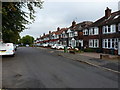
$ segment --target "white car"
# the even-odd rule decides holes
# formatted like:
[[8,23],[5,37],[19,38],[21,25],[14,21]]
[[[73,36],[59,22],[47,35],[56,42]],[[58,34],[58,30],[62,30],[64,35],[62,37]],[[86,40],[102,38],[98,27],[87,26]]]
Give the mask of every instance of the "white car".
[[56,46],[56,49],[64,49],[64,46],[59,44]]
[[43,47],[47,47],[48,46],[47,42],[46,44],[43,44]]
[[15,54],[15,48],[13,43],[0,43],[0,55],[10,55],[14,56]]
[[54,49],[57,48],[58,44],[55,44],[50,47]]

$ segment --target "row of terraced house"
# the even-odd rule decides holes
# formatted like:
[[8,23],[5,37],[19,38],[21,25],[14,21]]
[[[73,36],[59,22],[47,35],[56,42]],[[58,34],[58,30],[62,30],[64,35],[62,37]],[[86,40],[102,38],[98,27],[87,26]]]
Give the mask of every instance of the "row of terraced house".
[[112,53],[120,55],[120,10],[112,13],[111,11],[112,10],[107,7],[105,11],[105,15],[101,18],[94,22],[88,21],[83,21],[85,22],[75,23],[77,22],[73,21],[69,28],[60,28],[58,27],[56,31],[51,32],[50,30],[48,34],[46,34],[44,33],[43,35],[36,39],[35,44],[39,46],[40,45],[44,43],[55,44],[59,44],[68,46],[72,47],[76,47],[80,49],[88,49],[88,48],[93,50],[97,52],[108,53]]

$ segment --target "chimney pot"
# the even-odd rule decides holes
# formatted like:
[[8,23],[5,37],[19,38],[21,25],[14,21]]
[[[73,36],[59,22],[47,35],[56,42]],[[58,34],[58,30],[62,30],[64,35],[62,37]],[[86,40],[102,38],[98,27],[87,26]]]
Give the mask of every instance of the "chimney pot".
[[76,23],[74,20],[72,23],[72,27],[73,27],[77,24]]
[[49,31],[49,35],[51,32],[52,31]]
[[58,27],[57,30],[58,31],[61,29]]
[[42,35],[45,36],[45,33]]
[[111,14],[111,9],[110,9],[107,7],[105,11],[105,17],[108,18]]

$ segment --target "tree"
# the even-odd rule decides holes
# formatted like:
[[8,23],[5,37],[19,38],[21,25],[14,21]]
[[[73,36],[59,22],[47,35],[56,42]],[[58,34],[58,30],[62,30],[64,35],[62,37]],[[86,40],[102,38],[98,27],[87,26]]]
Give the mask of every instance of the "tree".
[[22,37],[21,41],[25,46],[26,44],[30,45],[34,43],[34,38],[31,36],[27,35],[23,37]]
[[35,14],[34,16],[35,12],[35,7],[37,7],[41,9],[42,7],[42,3],[44,3],[40,0],[33,0],[33,2],[31,2],[28,0],[26,3],[22,2],[2,2],[2,35],[3,35],[2,37],[4,42],[12,42],[16,43],[17,41],[20,37],[19,35],[20,33],[21,32],[27,28],[26,25],[26,24],[30,24],[34,22]]

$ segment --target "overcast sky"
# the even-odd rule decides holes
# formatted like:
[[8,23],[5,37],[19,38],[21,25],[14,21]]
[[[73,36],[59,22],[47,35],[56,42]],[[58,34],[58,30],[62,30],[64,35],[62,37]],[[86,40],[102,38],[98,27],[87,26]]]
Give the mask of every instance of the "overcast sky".
[[48,33],[50,31],[55,31],[57,27],[64,28],[64,27],[68,27],[70,26],[72,21],[74,20],[78,23],[82,22],[83,21],[95,21],[103,16],[104,16],[104,10],[108,7],[113,10],[111,11],[113,12],[118,10],[118,2],[117,0],[113,2],[109,1],[106,2],[101,0],[101,2],[98,0],[96,0],[100,2],[92,1],[93,2],[84,1],[74,0],[74,2],[72,1],[61,1],[57,2],[54,0],[50,0],[52,1],[45,1],[43,5],[43,9],[36,9],[36,15],[35,22],[27,27],[29,27],[29,29],[25,30],[20,34],[21,36],[30,35],[36,38],[43,34],[44,33]]

